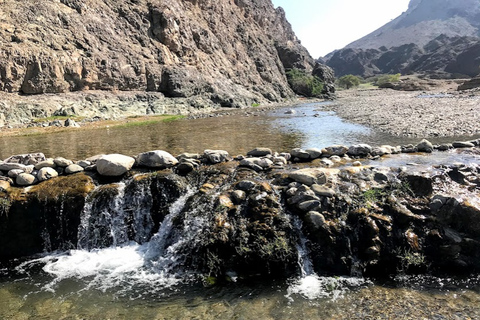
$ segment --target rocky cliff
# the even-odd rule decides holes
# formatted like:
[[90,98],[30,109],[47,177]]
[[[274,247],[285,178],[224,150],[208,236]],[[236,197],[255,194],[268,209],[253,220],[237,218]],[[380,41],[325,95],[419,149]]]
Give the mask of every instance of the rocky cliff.
[[275,9],[270,0],[253,1],[249,0],[207,1],[187,0],[148,1],[144,0],[119,1],[65,0],[56,1],[24,0],[1,0],[0,5],[0,90],[12,93],[30,94],[59,93],[90,90],[127,91],[133,90],[159,92],[158,97],[203,99],[218,106],[239,107],[266,101],[280,101],[293,95],[285,75],[285,68],[297,68],[311,72],[315,62],[297,39],[285,17],[283,9]]
[[480,73],[480,18],[480,0],[451,1],[445,0],[412,0],[407,11],[381,28],[364,37],[329,55],[327,64],[332,67],[339,76],[346,74],[354,74],[366,77],[376,74],[389,73],[422,73],[439,77],[471,77]]

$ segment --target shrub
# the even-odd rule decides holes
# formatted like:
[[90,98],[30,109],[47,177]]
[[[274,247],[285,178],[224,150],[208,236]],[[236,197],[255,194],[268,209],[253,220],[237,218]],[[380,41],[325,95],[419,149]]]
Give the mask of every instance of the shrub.
[[324,86],[322,81],[317,77],[307,73],[305,71],[297,69],[292,69],[286,72],[287,78],[289,84],[292,89],[296,94],[301,95],[308,97],[323,97],[324,90]]
[[360,78],[357,76],[350,74],[342,76],[338,80],[338,85],[343,88],[348,89],[359,86],[361,82],[361,78]]
[[399,82],[401,74],[399,73],[391,75],[392,74],[383,75],[379,76],[374,84],[380,87],[384,86],[389,83],[394,83]]

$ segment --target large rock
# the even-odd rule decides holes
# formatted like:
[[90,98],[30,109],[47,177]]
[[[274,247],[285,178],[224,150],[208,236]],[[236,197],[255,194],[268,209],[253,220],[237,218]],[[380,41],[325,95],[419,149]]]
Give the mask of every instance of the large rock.
[[210,163],[215,164],[220,163],[226,161],[230,158],[228,152],[223,150],[208,150],[208,149],[204,151],[204,156]]
[[156,151],[151,151],[139,154],[136,160],[136,165],[145,167],[154,168],[168,168],[173,166],[177,164],[178,160],[168,152],[160,150],[154,150]]
[[58,172],[54,169],[50,167],[44,167],[39,170],[37,174],[37,180],[41,182],[58,176]]
[[305,185],[310,186],[316,184],[324,184],[328,181],[325,173],[322,169],[308,168],[306,169],[302,169],[291,172],[287,174],[288,178],[295,181]]
[[424,152],[431,153],[434,149],[434,147],[432,143],[425,139],[423,139],[417,146],[417,150],[420,152]]
[[26,173],[20,173],[16,178],[16,184],[20,186],[28,186],[33,184],[36,182],[36,178],[34,175]]
[[135,162],[135,158],[119,154],[108,154],[110,155],[105,155],[99,158],[96,162],[96,166],[98,173],[104,176],[120,176],[124,174],[130,170],[133,166]]

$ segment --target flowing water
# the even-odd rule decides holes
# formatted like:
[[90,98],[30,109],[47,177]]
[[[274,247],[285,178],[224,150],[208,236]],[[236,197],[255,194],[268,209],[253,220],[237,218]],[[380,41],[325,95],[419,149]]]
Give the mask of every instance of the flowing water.
[[[304,148],[311,147],[320,148],[336,144],[369,143],[373,145],[384,144],[398,145],[412,142],[419,143],[418,139],[405,139],[374,131],[364,126],[349,123],[344,121],[333,112],[323,110],[331,102],[322,102],[299,105],[293,108],[280,108],[254,114],[238,113],[228,116],[156,123],[142,126],[116,127],[87,130],[73,130],[50,134],[10,137],[0,137],[0,158],[4,159],[10,155],[35,152],[43,152],[48,156],[61,156],[73,159],[80,159],[102,153],[119,153],[132,155],[151,150],[165,150],[175,155],[185,152],[202,152],[206,149],[220,149],[228,151],[231,155],[244,154],[256,147],[267,147],[279,152],[287,152],[294,148]],[[286,112],[292,109],[296,112],[292,114]]]
[[[201,213],[211,210],[211,203],[195,203],[196,190],[188,189],[170,204],[162,223],[156,228],[149,214],[153,202],[149,185],[136,184],[136,189],[131,192],[129,180],[111,185],[113,196],[107,201],[95,195],[107,186],[98,186],[83,209],[76,249],[45,254],[0,266],[0,319],[294,319],[480,319],[480,276],[463,279],[446,279],[423,277],[397,278],[385,283],[375,283],[352,271],[352,277],[326,277],[314,273],[300,220],[290,217],[298,236],[298,275],[286,281],[239,280],[235,274],[230,275],[230,283],[218,286],[207,286],[193,271],[183,268],[189,252],[207,225]],[[394,138],[376,134],[367,128],[346,123],[331,113],[320,110],[323,104],[309,104],[295,108],[295,114],[285,114],[286,109],[276,109],[258,117],[239,115],[228,117],[161,123],[146,127],[67,132],[39,137],[1,138],[2,157],[17,153],[43,151],[50,155],[79,158],[102,152],[116,152],[131,154],[154,149],[164,149],[173,153],[200,151],[209,148],[225,149],[233,153],[243,153],[260,145],[282,151],[297,147],[321,147],[334,144],[373,143],[396,143]],[[432,159],[409,155],[398,158],[385,159],[383,165],[403,165],[409,162],[428,163]],[[453,161],[459,157],[446,152],[441,161]],[[180,216],[183,224],[177,225]]]

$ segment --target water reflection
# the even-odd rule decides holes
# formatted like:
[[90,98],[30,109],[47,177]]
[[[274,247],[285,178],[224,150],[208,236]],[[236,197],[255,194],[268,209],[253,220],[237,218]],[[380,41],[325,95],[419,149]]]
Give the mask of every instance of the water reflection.
[[386,144],[396,145],[408,143],[419,143],[419,138],[408,139],[377,132],[364,126],[349,123],[344,121],[334,113],[322,109],[330,102],[304,104],[294,107],[295,114],[285,114],[290,108],[281,108],[262,113],[253,114],[244,112],[229,116],[190,120],[179,120],[171,122],[161,122],[142,126],[116,127],[98,129],[70,131],[30,136],[0,137],[0,158],[4,159],[10,155],[37,152],[42,152],[49,156],[61,156],[73,159],[79,159],[102,153],[120,153],[130,155],[135,155],[141,152],[158,149],[165,150],[175,155],[185,152],[202,152],[206,149],[225,149],[232,155],[243,154],[256,147],[268,147],[276,151],[289,151],[295,147],[306,148],[312,147],[319,148],[336,144],[368,143],[373,145]]

